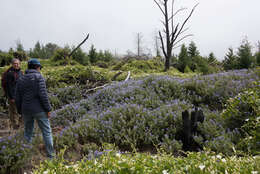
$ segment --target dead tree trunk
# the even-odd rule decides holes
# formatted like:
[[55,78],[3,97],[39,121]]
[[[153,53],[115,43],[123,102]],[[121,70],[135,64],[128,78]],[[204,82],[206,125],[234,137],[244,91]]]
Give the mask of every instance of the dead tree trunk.
[[195,5],[186,19],[180,24],[181,23],[174,24],[174,17],[180,12],[186,9],[184,8],[178,9],[174,14],[173,8],[175,0],[172,0],[171,11],[170,16],[169,13],[169,9],[168,4],[169,0],[154,0],[154,1],[157,5],[162,13],[164,17],[164,20],[162,21],[163,25],[163,35],[161,31],[159,31],[159,35],[161,43],[161,48],[165,58],[165,71],[169,70],[170,66],[170,59],[172,56],[172,51],[175,46],[181,41],[187,37],[191,36],[191,34],[181,36],[186,30],[187,32],[187,28],[183,29],[185,25],[192,15],[195,9],[198,4]]

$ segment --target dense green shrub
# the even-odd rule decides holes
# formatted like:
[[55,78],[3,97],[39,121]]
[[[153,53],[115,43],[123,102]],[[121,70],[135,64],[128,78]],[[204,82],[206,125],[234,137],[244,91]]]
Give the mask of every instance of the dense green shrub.
[[163,71],[163,63],[160,59],[156,58],[147,60],[137,60],[132,58],[130,59],[124,59],[117,63],[113,68],[113,70],[120,70],[127,71],[131,71],[135,73],[145,72],[146,73],[156,71],[158,72]]
[[259,153],[260,151],[260,83],[256,82],[254,87],[247,90],[241,93],[239,93],[236,97],[229,99],[226,108],[222,114],[222,115],[225,119],[225,126],[230,129],[239,129],[244,138],[240,141],[239,148],[243,148],[243,151],[247,151],[251,153]]
[[16,51],[14,52],[13,53],[13,57],[18,59],[22,61],[24,61],[28,59],[28,57],[25,51]]
[[65,60],[68,56],[70,52],[70,48],[66,47],[62,49],[62,48],[57,49],[54,53],[53,57],[52,58],[53,61]]
[[0,67],[1,67],[11,64],[11,63],[13,56],[10,54],[9,53],[5,53],[1,52],[0,55]]
[[92,87],[91,85],[96,84],[103,84],[109,82],[109,79],[107,75],[97,71],[94,71],[89,67],[84,66],[80,65],[73,65],[75,66],[69,65],[71,66],[62,66],[56,67],[44,68],[43,67],[42,72],[46,80],[46,83],[49,88],[63,87],[72,85],[77,84],[82,84]]

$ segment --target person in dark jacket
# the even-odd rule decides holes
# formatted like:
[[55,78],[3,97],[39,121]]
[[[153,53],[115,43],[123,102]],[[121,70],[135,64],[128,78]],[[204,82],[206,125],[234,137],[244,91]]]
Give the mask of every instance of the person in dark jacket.
[[19,124],[21,121],[21,117],[18,115],[15,102],[15,91],[17,80],[23,75],[21,70],[20,67],[20,60],[15,58],[12,61],[12,66],[8,71],[6,77],[6,95],[8,99],[9,107],[9,108],[10,128],[14,129],[18,129],[19,128]]
[[51,114],[51,106],[48,98],[45,80],[41,74],[40,71],[42,67],[40,63],[37,59],[30,59],[28,62],[28,68],[25,72],[25,75],[20,78],[17,83],[16,90],[16,95],[15,99],[18,112],[22,114],[24,121],[24,125],[25,129],[24,136],[26,140],[30,143],[32,142],[33,131],[34,127],[34,120],[36,120],[42,132],[43,137],[45,144],[47,155],[47,157],[52,158],[54,157],[54,153],[53,142],[52,132],[49,119]]

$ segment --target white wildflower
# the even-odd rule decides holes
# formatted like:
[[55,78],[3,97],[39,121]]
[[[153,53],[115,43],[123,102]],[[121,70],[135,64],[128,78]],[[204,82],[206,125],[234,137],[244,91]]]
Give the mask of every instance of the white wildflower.
[[232,149],[235,154],[236,152],[235,147],[233,145]]
[[76,164],[71,167],[75,168],[78,168],[78,164]]
[[258,174],[258,171],[252,171],[251,174]]
[[225,163],[226,161],[226,159],[224,157],[221,161]]
[[202,171],[205,167],[205,165],[199,165],[199,167]]
[[220,156],[222,155],[220,155],[215,156],[219,159],[223,158]]
[[170,174],[166,171],[168,170],[163,170],[162,173],[165,174]]
[[122,155],[120,153],[116,153],[116,156],[119,157]]
[[45,171],[44,170],[43,174],[48,174],[49,172],[49,170]]
[[248,118],[244,120],[247,122],[250,120]]

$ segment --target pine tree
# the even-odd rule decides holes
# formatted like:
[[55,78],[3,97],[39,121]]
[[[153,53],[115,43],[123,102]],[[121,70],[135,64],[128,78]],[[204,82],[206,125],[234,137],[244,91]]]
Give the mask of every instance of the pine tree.
[[199,58],[200,54],[195,43],[196,42],[191,41],[190,45],[189,43],[188,51],[188,55],[190,63],[190,65],[189,65],[192,71],[195,71],[198,66],[198,62],[197,61],[199,60],[198,56]]
[[238,49],[238,53],[237,53],[239,65],[239,68],[243,69],[244,68],[248,69],[249,68],[253,66],[254,59],[253,58],[252,52],[252,48],[248,40],[246,39],[244,39],[241,45]]
[[212,51],[209,55],[208,59],[208,63],[211,65],[216,65],[217,64],[217,60],[213,52]]
[[181,47],[180,54],[179,52],[178,59],[178,67],[179,71],[184,72],[185,67],[188,66],[189,66],[189,62],[188,51],[185,45],[183,44]]
[[98,60],[98,54],[96,50],[96,48],[94,48],[94,45],[91,45],[91,47],[89,51],[89,54],[88,55],[91,63],[96,63]]
[[225,70],[229,70],[236,69],[238,67],[238,63],[237,58],[234,53],[233,48],[229,48],[228,51],[228,52],[225,56],[225,58],[223,62],[223,66]]
[[258,49],[255,55],[256,63],[259,67],[260,65],[260,41],[258,41],[257,47]]

